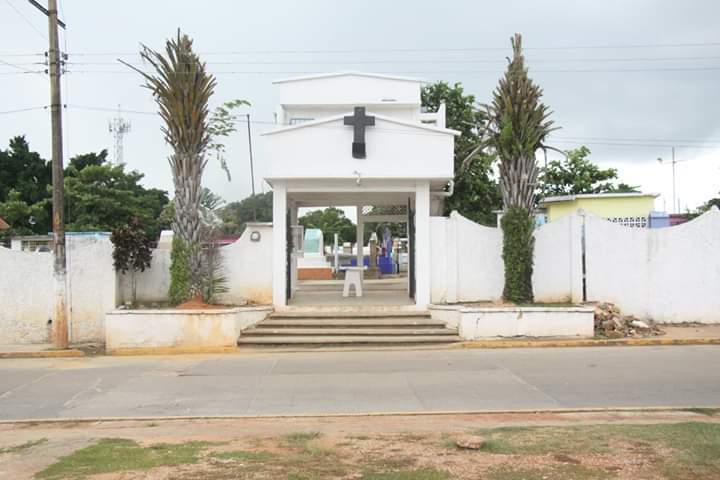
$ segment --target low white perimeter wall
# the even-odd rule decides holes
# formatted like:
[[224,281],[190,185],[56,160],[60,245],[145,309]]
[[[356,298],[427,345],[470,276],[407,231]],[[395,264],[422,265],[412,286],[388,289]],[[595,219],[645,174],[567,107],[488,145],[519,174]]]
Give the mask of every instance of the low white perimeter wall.
[[431,217],[431,303],[449,303],[486,300],[491,301],[501,299],[504,277],[504,269],[501,256],[502,248],[502,234],[499,229],[487,227],[475,223],[453,211],[449,217]]
[[[504,266],[502,258],[502,229],[479,225],[453,211],[449,217],[431,217],[432,272],[431,287],[431,298],[433,303],[444,303],[496,301],[501,299],[504,281]],[[535,263],[533,282],[536,300],[544,303],[578,301],[582,299],[581,240],[580,219],[576,216],[569,216],[536,229]]]
[[[237,241],[220,249],[223,257],[224,274],[228,279],[229,292],[218,296],[218,302],[225,304],[239,304],[245,301],[249,301],[259,304],[272,304],[272,223],[249,223],[242,235]],[[170,249],[155,249],[153,253],[151,268],[137,274],[137,301],[142,304],[163,303],[168,302],[168,291],[170,283]],[[120,275],[119,299],[121,304],[131,299],[130,274]],[[252,232],[257,232],[260,236],[259,241],[251,241]]]
[[616,302],[623,312],[665,323],[687,322],[720,323],[720,211],[714,209],[687,223],[672,227],[657,229],[638,229],[622,227],[594,216],[587,216],[586,233],[587,292],[589,300]]
[[594,309],[585,307],[550,308],[540,307],[466,307],[458,306],[431,306],[430,311],[433,319],[443,321],[449,326],[458,328],[458,335],[464,340],[474,340],[483,338],[524,336],[529,337],[561,337],[573,336],[592,337],[594,333]]
[[[53,301],[54,297],[53,266],[53,257],[52,253],[24,252],[0,247],[0,344],[46,343],[51,340],[51,321],[54,316]],[[111,259],[112,246],[107,237],[102,235],[68,237],[66,253],[68,276],[68,317],[70,342],[103,341],[105,313],[115,308],[115,275]]]
[[49,341],[51,329],[49,322],[53,316],[53,284],[52,273],[53,256],[48,253],[34,253],[8,249],[0,246],[0,344],[29,343],[43,343]]
[[108,313],[106,317],[106,348],[109,352],[131,348],[182,347],[187,348],[218,347],[235,347],[241,331],[261,321],[272,311],[272,307],[236,307],[230,308],[191,310],[174,309],[142,310],[116,310]]

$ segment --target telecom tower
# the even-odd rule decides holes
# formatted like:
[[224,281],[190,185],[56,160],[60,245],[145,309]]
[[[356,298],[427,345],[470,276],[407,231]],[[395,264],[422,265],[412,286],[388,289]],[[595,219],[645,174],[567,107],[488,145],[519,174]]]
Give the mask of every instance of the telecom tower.
[[113,164],[123,164],[123,144],[124,136],[131,131],[131,123],[121,117],[121,113],[120,106],[118,106],[118,112],[117,117],[109,121],[108,127],[109,131],[114,137],[114,151]]

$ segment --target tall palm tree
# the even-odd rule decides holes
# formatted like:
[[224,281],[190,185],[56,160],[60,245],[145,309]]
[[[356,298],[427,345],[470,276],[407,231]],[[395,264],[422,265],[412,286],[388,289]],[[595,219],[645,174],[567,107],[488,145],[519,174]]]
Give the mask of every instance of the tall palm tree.
[[159,113],[164,122],[162,129],[165,139],[173,151],[168,160],[172,170],[175,192],[174,200],[175,212],[173,223],[174,233],[190,248],[189,269],[190,274],[188,298],[199,295],[201,287],[201,259],[200,240],[201,230],[200,207],[202,174],[207,163],[206,153],[211,139],[208,129],[209,100],[213,93],[216,82],[214,77],[206,71],[206,66],[192,49],[193,40],[178,31],[177,38],[166,41],[165,56],[144,45],[139,56],[155,70],[150,74],[125,63],[145,78],[145,87],[151,90],[159,109]]
[[505,212],[501,224],[504,236],[503,255],[505,266],[505,286],[502,296],[507,300],[517,302],[533,302],[532,281],[534,242],[533,232],[534,226],[533,212],[539,169],[536,160],[537,151],[558,150],[545,144],[548,134],[557,129],[549,118],[552,112],[541,101],[542,89],[529,78],[522,51],[522,39],[520,34],[515,34],[511,41],[513,56],[505,73],[494,92],[491,104],[486,106],[487,121],[481,142],[462,164],[466,166],[481,148],[491,148],[499,158],[499,183]]

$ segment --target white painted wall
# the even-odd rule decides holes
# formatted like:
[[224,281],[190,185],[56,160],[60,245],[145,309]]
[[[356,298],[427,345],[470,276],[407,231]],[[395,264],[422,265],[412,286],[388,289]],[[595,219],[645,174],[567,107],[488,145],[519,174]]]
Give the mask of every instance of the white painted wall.
[[[51,327],[47,322],[53,318],[53,301],[52,254],[44,253],[15,251],[0,247],[0,343],[44,343],[50,341]],[[70,342],[104,341],[104,313],[115,307],[115,276],[111,257],[112,247],[107,236],[67,237],[67,253]]]
[[690,222],[670,228],[654,229],[635,229],[622,227],[594,216],[587,216],[587,286],[589,299],[615,302],[622,310],[644,318],[650,318],[662,322],[689,322],[720,323],[720,211],[714,209]]
[[454,170],[453,157],[454,135],[450,131],[395,122],[389,117],[376,116],[375,126],[367,127],[365,134],[367,158],[357,159],[352,157],[353,127],[344,126],[342,116],[320,123],[310,123],[266,133],[265,137],[268,150],[268,164],[267,179],[347,178],[356,178],[355,172],[361,172],[362,178],[423,179],[452,179]]
[[[222,247],[220,251],[223,257],[224,273],[228,279],[229,292],[218,296],[218,302],[225,304],[237,304],[247,301],[260,304],[269,304],[272,300],[272,257],[273,229],[271,223],[249,223],[240,238],[232,244]],[[168,302],[168,293],[170,282],[170,250],[156,249],[153,253],[151,268],[137,274],[137,301],[141,304],[164,303]],[[130,273],[119,276],[118,303],[121,304],[131,300],[131,290]],[[251,241],[252,232],[259,232],[260,242]]]
[[[617,304],[624,313],[661,322],[695,322],[720,323],[720,211],[713,210],[686,224],[664,229],[636,229],[623,227],[592,215],[586,216],[587,248],[587,296],[589,301],[609,301]],[[431,224],[432,265],[431,290],[433,303],[448,303],[498,300],[501,296],[504,276],[502,258],[502,234],[500,229],[482,227],[454,212],[449,218],[433,218]],[[535,261],[533,285],[536,302],[582,302],[582,272],[581,245],[583,216],[570,215],[536,229]]]
[[52,264],[53,260],[50,253],[23,252],[18,250],[11,250],[0,246],[0,344],[25,343],[40,343],[49,342],[50,330],[48,323],[53,314],[52,301],[53,297]]
[[502,235],[499,229],[487,227],[475,223],[456,212],[452,212],[449,218],[433,217],[431,224],[431,247],[432,252],[431,269],[431,294],[433,303],[446,303],[481,301],[494,301],[501,298],[504,278],[504,273],[501,255],[502,247]]
[[535,231],[535,258],[533,274],[533,288],[536,301],[546,303],[578,302],[582,300],[581,228],[581,218],[577,216],[565,216],[556,221],[544,224]]
[[276,81],[280,105],[358,105],[381,104],[415,104],[419,110],[421,103],[421,81],[417,80],[394,77],[347,73],[341,74],[317,75],[308,77]]

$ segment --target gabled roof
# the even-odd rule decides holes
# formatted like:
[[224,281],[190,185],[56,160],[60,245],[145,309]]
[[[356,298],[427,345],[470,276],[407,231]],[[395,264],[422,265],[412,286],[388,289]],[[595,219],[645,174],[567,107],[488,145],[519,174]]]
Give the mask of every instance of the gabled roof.
[[[435,133],[459,136],[461,132],[451,129],[436,127],[415,122],[410,122],[383,115],[367,112],[368,115],[372,115],[376,118],[384,121],[422,130],[430,131]],[[260,134],[264,136],[268,136],[315,126],[336,121],[341,120],[347,115],[352,115],[354,112],[347,112],[347,113],[323,118],[321,119],[305,122],[295,125],[286,126],[267,132]]]
[[618,192],[614,193],[583,194],[576,194],[556,196],[547,197],[539,201],[539,204],[543,204],[565,202],[571,202],[580,199],[616,198],[627,198],[650,197],[656,198],[661,194],[657,193],[627,192]]
[[10,226],[1,216],[0,219],[0,230],[10,229]]
[[311,80],[347,76],[353,76],[373,78],[402,81],[417,83],[425,83],[425,80],[415,78],[373,73],[360,72],[356,71],[341,71],[343,72],[326,73],[303,76],[276,80],[271,83],[276,84]]

